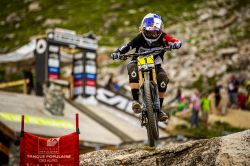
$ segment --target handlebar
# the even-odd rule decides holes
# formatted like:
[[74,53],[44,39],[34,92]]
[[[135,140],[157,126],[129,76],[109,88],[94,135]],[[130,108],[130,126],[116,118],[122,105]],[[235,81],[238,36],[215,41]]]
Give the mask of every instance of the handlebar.
[[121,54],[121,56],[126,57],[136,56],[147,55],[151,54],[152,55],[156,55],[162,52],[163,51],[169,51],[173,50],[169,47],[165,47],[157,49],[156,49],[149,51],[147,51],[139,53],[135,53],[125,54]]

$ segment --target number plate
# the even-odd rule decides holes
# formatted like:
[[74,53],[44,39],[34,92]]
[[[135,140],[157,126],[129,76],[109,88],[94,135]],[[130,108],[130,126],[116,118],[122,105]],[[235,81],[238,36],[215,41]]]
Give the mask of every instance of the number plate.
[[138,65],[139,66],[147,64],[154,64],[154,58],[151,54],[151,56],[145,57],[138,57],[137,61]]

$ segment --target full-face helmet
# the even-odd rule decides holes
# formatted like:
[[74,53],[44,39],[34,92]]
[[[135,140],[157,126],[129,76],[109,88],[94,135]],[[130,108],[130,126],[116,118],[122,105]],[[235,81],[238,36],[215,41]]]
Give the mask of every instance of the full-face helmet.
[[140,29],[145,39],[151,43],[159,39],[159,38],[162,33],[162,27],[163,25],[162,20],[160,15],[158,14],[157,14],[150,13],[145,16],[144,17],[141,23]]

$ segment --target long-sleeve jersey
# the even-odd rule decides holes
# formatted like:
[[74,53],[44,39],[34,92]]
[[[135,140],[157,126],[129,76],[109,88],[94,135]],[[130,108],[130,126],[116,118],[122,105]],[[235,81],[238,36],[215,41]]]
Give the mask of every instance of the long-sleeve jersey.
[[[168,46],[174,43],[177,43],[182,42],[170,36],[165,33],[162,33],[158,40],[151,43],[150,43],[143,37],[142,33],[140,33],[131,41],[127,44],[120,47],[116,52],[121,52],[119,53],[123,54],[127,53],[130,50],[136,48],[136,51],[134,52],[143,52],[152,50],[157,49]],[[155,59],[155,64],[157,65],[162,63],[164,53],[162,52],[154,57]],[[132,59],[134,60],[137,58],[135,57]]]

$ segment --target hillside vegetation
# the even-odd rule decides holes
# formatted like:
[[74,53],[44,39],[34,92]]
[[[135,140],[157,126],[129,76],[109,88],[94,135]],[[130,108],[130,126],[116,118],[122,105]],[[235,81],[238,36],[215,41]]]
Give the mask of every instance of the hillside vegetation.
[[[250,78],[248,67],[249,69],[250,55],[249,41],[250,37],[250,1],[246,0],[237,1],[235,0],[213,0],[209,1],[195,0],[181,0],[177,1],[171,0],[158,0],[154,1],[148,0],[113,0],[105,1],[99,0],[95,1],[85,0],[80,1],[66,0],[58,1],[60,0],[2,0],[0,6],[1,10],[0,17],[0,54],[9,52],[22,45],[27,43],[32,36],[44,35],[46,31],[55,27],[60,27],[74,30],[80,34],[91,32],[95,34],[99,40],[99,44],[106,52],[110,53],[123,43],[128,41],[138,33],[138,28],[142,18],[147,13],[152,12],[161,14],[165,23],[164,30],[171,35],[183,41],[184,45],[180,50],[171,52],[172,56],[165,57],[164,67],[168,73],[171,81],[169,89],[177,87],[185,87],[188,89],[197,88],[200,90],[209,89],[219,80],[224,86],[231,73],[238,74],[243,72],[245,79]],[[106,55],[104,66],[107,64],[107,71],[119,66],[122,62],[106,61],[111,59]],[[127,71],[120,71],[125,75],[120,75],[122,80],[127,80]],[[111,49],[103,46],[113,46]],[[101,57],[100,48],[99,52]]]
[[150,0],[98,0],[94,1],[88,0],[79,0],[81,1],[68,0],[1,0],[0,11],[0,53],[8,52],[28,42],[31,36],[38,35],[43,35],[47,29],[55,27],[61,27],[74,30],[81,34],[89,32],[92,32],[97,35],[100,45],[111,45],[116,46],[122,44],[126,38],[130,38],[136,34],[142,18],[147,12],[154,12],[162,15],[167,26],[180,22],[187,18],[183,17],[183,13],[195,11],[194,4],[198,4],[202,0],[179,0],[178,3],[174,0],[158,0],[154,1]]
[[[183,87],[189,90],[196,88],[203,92],[212,90],[216,82],[226,87],[227,82],[229,79],[231,74],[235,74],[237,77],[242,76],[242,82],[250,79],[249,67],[250,59],[250,39],[250,1],[244,0],[240,1],[230,0],[211,0],[209,1],[204,1],[193,5],[194,10],[190,12],[184,12],[179,15],[179,19],[173,24],[165,26],[165,31],[176,38],[182,40],[184,44],[182,48],[178,50],[173,50],[165,57],[163,65],[164,68],[168,73],[170,79],[169,90],[179,87]],[[108,65],[107,69],[111,72],[114,69],[108,69],[110,67],[117,67],[121,63],[115,63],[111,61],[112,65]],[[125,75],[120,80],[127,78],[127,72],[121,68],[120,71]],[[169,94],[167,96],[171,98]]]

